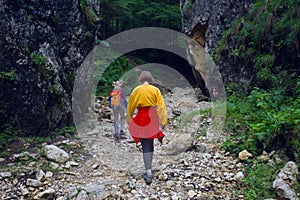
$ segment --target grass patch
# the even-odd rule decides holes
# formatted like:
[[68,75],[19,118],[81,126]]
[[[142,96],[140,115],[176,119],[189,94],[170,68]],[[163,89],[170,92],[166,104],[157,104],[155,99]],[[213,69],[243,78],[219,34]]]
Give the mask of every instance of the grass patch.
[[272,186],[274,180],[275,180],[276,176],[279,171],[283,166],[283,165],[276,166],[272,166],[268,164],[264,163],[259,163],[257,164],[251,165],[247,168],[246,169],[247,175],[245,179],[243,181],[243,187],[241,192],[247,200],[259,199],[263,199],[276,198],[276,192]]

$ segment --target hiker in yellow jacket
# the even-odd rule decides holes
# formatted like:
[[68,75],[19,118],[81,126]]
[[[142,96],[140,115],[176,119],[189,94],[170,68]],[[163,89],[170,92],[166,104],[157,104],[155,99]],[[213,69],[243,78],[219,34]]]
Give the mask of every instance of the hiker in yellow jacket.
[[[162,131],[168,122],[166,108],[163,97],[159,89],[151,84],[154,80],[152,74],[148,71],[142,71],[139,77],[139,81],[141,84],[134,89],[130,95],[128,103],[126,120],[129,125],[129,131],[136,144],[141,142],[143,153],[143,158],[146,170],[146,173],[142,175],[146,183],[146,184],[150,185],[152,181],[152,163],[154,148],[154,139],[156,138],[162,143],[163,139],[165,135]],[[138,110],[137,114],[133,117],[135,109]]]

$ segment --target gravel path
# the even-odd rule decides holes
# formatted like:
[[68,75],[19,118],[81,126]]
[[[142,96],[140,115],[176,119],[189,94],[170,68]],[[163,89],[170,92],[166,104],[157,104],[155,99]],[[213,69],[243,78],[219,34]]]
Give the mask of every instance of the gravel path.
[[[197,102],[196,98],[190,95],[191,90],[176,88],[172,94],[167,94],[165,98],[170,122],[165,131],[164,145],[155,140],[155,151],[153,164],[154,178],[152,185],[147,186],[141,176],[144,171],[142,158],[141,147],[135,145],[128,132],[121,142],[116,143],[113,138],[113,125],[111,120],[101,119],[93,129],[81,135],[76,139],[66,139],[63,143],[67,146],[77,145],[84,147],[84,152],[75,152],[69,147],[68,152],[71,156],[71,161],[66,164],[57,164],[50,162],[49,166],[48,177],[41,179],[37,186],[28,184],[28,179],[35,179],[39,173],[40,169],[37,161],[26,166],[18,166],[16,170],[4,168],[0,172],[0,199],[54,199],[63,200],[73,199],[77,200],[92,199],[128,199],[132,200],[143,199],[153,200],[164,199],[168,200],[185,199],[245,199],[241,196],[236,195],[239,184],[240,177],[244,170],[243,165],[235,158],[220,149],[219,143],[210,141],[207,135],[214,133],[215,129],[211,129],[211,124],[216,123],[215,119],[223,118],[206,115],[201,112],[191,114],[191,111],[200,110],[211,108],[211,104],[207,102]],[[21,175],[15,171],[22,171]],[[28,155],[34,157],[35,153]],[[12,161],[9,165],[14,166]],[[40,156],[39,159],[46,159]],[[55,168],[61,171],[53,170]]]

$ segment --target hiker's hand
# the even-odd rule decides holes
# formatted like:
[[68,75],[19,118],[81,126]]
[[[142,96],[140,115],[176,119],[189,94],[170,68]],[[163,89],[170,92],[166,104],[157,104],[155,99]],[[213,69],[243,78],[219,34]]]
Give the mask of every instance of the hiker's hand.
[[132,119],[127,117],[126,116],[125,120],[128,125],[129,125]]

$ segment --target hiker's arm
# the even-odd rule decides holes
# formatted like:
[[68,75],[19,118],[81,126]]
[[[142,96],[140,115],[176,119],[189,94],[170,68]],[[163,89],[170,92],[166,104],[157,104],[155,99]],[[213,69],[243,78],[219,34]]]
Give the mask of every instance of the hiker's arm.
[[164,128],[166,124],[167,126],[168,120],[166,108],[163,97],[159,91],[158,90],[157,99],[157,111],[160,123],[163,129]]

